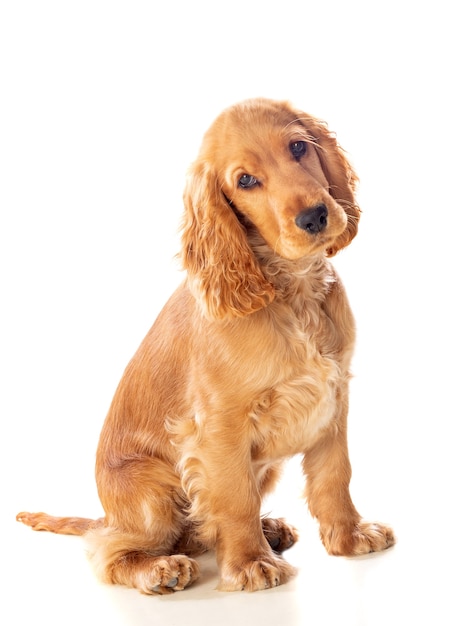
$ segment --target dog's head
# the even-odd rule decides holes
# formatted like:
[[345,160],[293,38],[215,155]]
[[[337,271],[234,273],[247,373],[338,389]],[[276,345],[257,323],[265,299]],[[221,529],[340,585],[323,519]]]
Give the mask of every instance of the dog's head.
[[294,109],[287,103],[255,98],[224,110],[205,135],[199,156],[191,169],[184,195],[185,211],[182,240],[182,263],[188,271],[190,288],[203,304],[207,316],[216,319],[249,314],[267,305],[274,297],[273,287],[264,277],[248,240],[248,226],[256,230],[273,253],[290,260],[317,255],[333,255],[348,244],[356,234],[360,212],[354,198],[356,176],[339,145],[324,123],[305,113]]

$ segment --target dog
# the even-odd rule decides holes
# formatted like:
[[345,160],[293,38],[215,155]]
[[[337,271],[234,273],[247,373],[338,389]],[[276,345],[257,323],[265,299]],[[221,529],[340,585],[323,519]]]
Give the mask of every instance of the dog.
[[321,539],[329,554],[351,556],[384,550],[395,543],[393,531],[386,524],[363,522],[348,493],[351,473],[347,442],[348,387],[355,336],[354,321],[342,283],[328,258],[349,244],[357,233],[360,211],[355,199],[357,177],[344,152],[325,123],[283,102],[260,98],[237,103],[218,116],[205,135],[197,160],[191,167],[185,189],[180,258],[187,278],[169,299],[123,374],[103,427],[98,446],[96,466],[97,489],[106,515],[99,520],[55,517],[42,513],[19,513],[17,519],[36,530],[85,536],[93,566],[102,581],[134,587],[146,594],[163,594],[185,589],[200,576],[196,556],[211,548],[216,551],[221,590],[259,590],[283,584],[296,572],[281,554],[297,540],[297,531],[282,519],[261,518],[261,500],[276,486],[284,460],[301,453],[308,510],[318,521]]

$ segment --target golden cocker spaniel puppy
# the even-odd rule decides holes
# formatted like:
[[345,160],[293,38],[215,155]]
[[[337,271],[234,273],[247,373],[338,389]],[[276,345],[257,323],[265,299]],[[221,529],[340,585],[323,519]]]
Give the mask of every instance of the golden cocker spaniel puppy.
[[322,540],[329,554],[350,556],[383,550],[394,543],[393,531],[383,524],[363,522],[348,493],[351,471],[347,447],[348,384],[355,333],[353,317],[341,282],[328,259],[354,239],[360,214],[354,195],[356,177],[337,141],[322,122],[282,102],[256,98],[225,109],[206,133],[198,158],[191,169],[184,196],[185,210],[182,232],[182,262],[188,276],[167,303],[125,371],[104,424],[97,452],[96,477],[105,517],[95,521],[82,518],[59,518],[40,513],[20,513],[18,519],[35,529],[68,534],[86,534],[93,566],[103,581],[128,585],[148,594],[182,590],[198,577],[199,569],[193,555],[215,548],[222,590],[258,590],[283,584],[294,572],[280,554],[297,540],[295,529],[280,519],[260,519],[261,499],[275,486],[284,460],[301,452],[309,511],[318,521]]

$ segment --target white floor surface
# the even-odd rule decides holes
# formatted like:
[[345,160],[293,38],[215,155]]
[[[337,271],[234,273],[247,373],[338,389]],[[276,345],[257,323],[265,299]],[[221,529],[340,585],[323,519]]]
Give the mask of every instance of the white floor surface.
[[[8,510],[10,524],[2,524],[8,558],[4,563],[2,612],[8,625],[26,625],[38,618],[52,626],[63,624],[111,624],[115,626],[188,625],[272,625],[299,626],[321,624],[328,626],[392,626],[440,623],[461,625],[474,625],[472,562],[475,557],[473,546],[464,534],[470,535],[469,506],[462,503],[448,517],[440,507],[442,499],[435,498],[419,484],[419,466],[406,458],[404,477],[393,482],[396,471],[389,469],[388,492],[380,495],[386,479],[378,475],[367,489],[361,489],[360,498],[378,519],[382,516],[393,524],[398,538],[398,544],[387,552],[353,559],[328,556],[320,543],[315,523],[308,516],[294,489],[299,477],[298,465],[291,464],[280,488],[281,498],[275,498],[273,512],[278,515],[284,513],[301,531],[300,541],[287,554],[287,559],[298,568],[298,574],[290,583],[271,590],[253,593],[240,592],[226,593],[216,591],[217,571],[213,553],[199,558],[202,572],[201,579],[188,589],[165,597],[142,596],[135,590],[99,584],[89,567],[81,539],[34,532],[12,521],[14,511]],[[371,457],[371,445],[365,454]]]

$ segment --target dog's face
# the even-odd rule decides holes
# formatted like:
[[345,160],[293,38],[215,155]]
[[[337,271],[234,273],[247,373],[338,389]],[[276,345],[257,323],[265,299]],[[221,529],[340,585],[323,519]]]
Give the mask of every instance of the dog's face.
[[324,170],[324,147],[305,125],[305,120],[296,119],[295,112],[281,105],[268,104],[245,110],[242,106],[226,110],[217,120],[204,140],[204,149],[215,166],[217,183],[225,197],[237,214],[254,224],[265,241],[277,254],[288,259],[296,259],[329,249],[335,241],[346,229],[348,220],[346,212],[330,193],[330,183]]
[[207,317],[217,319],[247,315],[267,306],[275,297],[274,285],[264,276],[261,264],[274,256],[294,260],[313,255],[331,256],[349,244],[357,232],[360,211],[353,198],[356,176],[339,145],[324,123],[282,102],[263,99],[256,99],[240,103],[224,111],[216,120],[205,135],[199,155],[190,170],[184,194],[185,209],[182,232],[182,263],[188,274],[188,284]]

